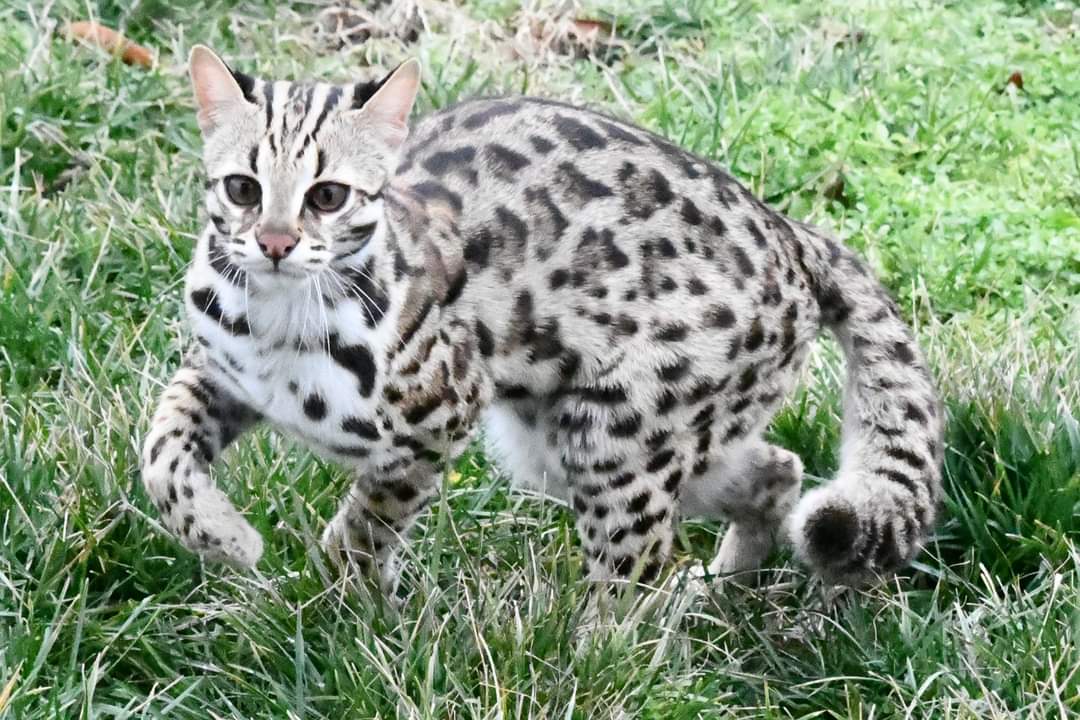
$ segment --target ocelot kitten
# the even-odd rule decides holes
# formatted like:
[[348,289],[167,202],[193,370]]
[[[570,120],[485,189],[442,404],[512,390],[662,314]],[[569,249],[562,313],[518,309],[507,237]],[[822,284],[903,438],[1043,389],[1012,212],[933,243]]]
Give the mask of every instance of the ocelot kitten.
[[[406,126],[419,84],[419,65],[407,61],[379,83],[345,85],[261,81],[233,71],[205,47],[195,47],[189,62],[205,145],[207,225],[187,275],[185,302],[198,344],[166,390],[145,442],[143,480],[165,523],[187,547],[208,557],[250,567],[261,557],[262,540],[213,482],[209,466],[233,438],[262,420],[354,471],[355,479],[322,538],[333,557],[394,587],[402,542],[414,520],[438,492],[444,462],[462,452],[481,424],[491,451],[517,481],[566,500],[574,510],[590,579],[656,581],[672,544],[673,526],[682,515],[732,520],[710,571],[722,573],[758,567],[784,529],[799,557],[831,581],[855,582],[908,564],[931,529],[941,497],[942,411],[925,362],[893,301],[856,256],[820,231],[773,212],[720,168],[642,129],[601,114],[538,98],[472,99]],[[839,338],[849,365],[839,477],[799,499],[802,469],[798,456],[764,441],[762,432],[793,386],[810,346],[825,326]]]

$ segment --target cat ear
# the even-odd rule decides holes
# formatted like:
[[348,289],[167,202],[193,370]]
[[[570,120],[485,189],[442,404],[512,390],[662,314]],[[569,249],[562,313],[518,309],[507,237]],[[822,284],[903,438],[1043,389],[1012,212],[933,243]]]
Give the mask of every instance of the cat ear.
[[212,50],[202,45],[195,45],[191,51],[189,59],[189,68],[197,106],[197,121],[204,135],[209,133],[221,124],[225,117],[247,103],[253,80],[247,76],[232,72],[228,67]]
[[420,63],[415,59],[409,59],[392,71],[361,109],[361,113],[372,122],[378,134],[394,149],[398,148],[404,141],[408,134],[407,121],[420,87],[421,72]]

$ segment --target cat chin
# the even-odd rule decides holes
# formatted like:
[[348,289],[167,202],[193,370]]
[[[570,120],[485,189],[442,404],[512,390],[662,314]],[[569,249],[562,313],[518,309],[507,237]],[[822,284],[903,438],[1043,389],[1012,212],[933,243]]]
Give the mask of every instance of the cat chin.
[[308,280],[318,274],[322,267],[308,269],[284,265],[275,270],[271,266],[259,264],[259,266],[246,268],[249,277],[253,285],[262,290],[282,292],[298,288],[306,284]]

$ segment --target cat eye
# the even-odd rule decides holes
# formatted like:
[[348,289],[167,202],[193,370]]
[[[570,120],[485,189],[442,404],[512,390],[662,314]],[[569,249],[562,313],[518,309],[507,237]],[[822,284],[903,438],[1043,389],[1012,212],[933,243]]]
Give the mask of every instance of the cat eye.
[[315,185],[308,191],[306,199],[308,205],[317,211],[327,213],[339,210],[344,204],[349,194],[349,188],[344,184],[333,182],[323,182]]
[[261,201],[261,188],[258,182],[253,178],[241,175],[230,175],[225,178],[225,190],[230,201],[239,206],[246,207],[255,205]]

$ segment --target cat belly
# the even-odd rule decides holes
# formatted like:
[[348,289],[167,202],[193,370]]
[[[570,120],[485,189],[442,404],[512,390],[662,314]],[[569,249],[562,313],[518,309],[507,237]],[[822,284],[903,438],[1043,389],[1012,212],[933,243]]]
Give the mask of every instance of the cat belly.
[[566,476],[561,467],[557,450],[547,443],[542,418],[524,411],[510,403],[496,402],[487,408],[482,415],[483,433],[486,452],[510,478],[513,487],[540,493],[564,502],[569,502],[570,496]]

